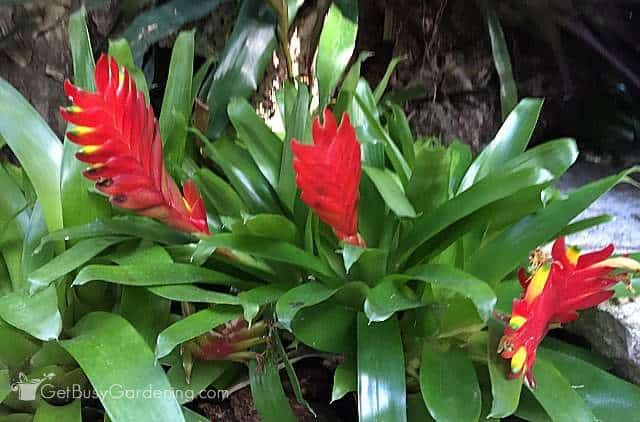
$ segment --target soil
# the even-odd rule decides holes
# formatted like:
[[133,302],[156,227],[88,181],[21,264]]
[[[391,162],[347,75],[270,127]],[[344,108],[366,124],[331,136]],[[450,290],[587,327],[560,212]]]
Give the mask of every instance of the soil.
[[[317,418],[304,407],[298,403],[286,375],[282,376],[283,386],[288,397],[292,409],[298,421],[303,422],[345,422],[357,420],[356,405],[354,394],[350,394],[342,399],[330,404],[334,370],[335,366],[333,362],[316,359],[309,359],[295,365],[296,373],[299,379],[303,395],[311,407],[316,412]],[[250,389],[246,387],[230,395],[227,400],[195,402],[189,406],[207,416],[213,421],[238,422],[260,422],[259,417],[252,402]]]

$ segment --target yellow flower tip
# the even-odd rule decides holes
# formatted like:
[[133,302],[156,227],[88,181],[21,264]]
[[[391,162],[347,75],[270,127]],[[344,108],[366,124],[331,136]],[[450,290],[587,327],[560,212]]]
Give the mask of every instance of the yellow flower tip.
[[186,199],[186,198],[183,197],[182,199],[185,206],[185,207],[189,213],[191,213],[193,209],[191,205],[190,205]]
[[102,145],[88,145],[83,147],[78,151],[82,154],[85,155],[89,155],[94,153],[98,151],[102,148]]
[[96,130],[94,127],[82,126],[76,126],[74,127],[68,131],[69,133],[75,136],[83,136],[92,133]]
[[125,70],[123,66],[120,66],[118,74],[118,89],[119,89],[123,86],[124,80]]
[[634,259],[627,257],[613,257],[597,263],[592,266],[595,267],[607,267],[612,268],[619,269],[631,272],[640,272],[640,263]]
[[580,249],[574,246],[571,246],[567,248],[566,255],[567,258],[571,264],[576,265],[578,261],[580,254]]
[[513,356],[511,360],[511,372],[515,374],[519,373],[523,370],[527,357],[527,353],[525,347],[521,346],[516,352]]
[[70,113],[79,113],[83,111],[84,110],[80,107],[76,105],[72,105],[68,107],[66,107],[66,111]]
[[515,315],[510,318],[509,323],[510,328],[514,330],[517,330],[525,324],[527,320],[524,316]]
[[550,265],[544,265],[535,272],[529,285],[526,292],[525,299],[527,303],[530,303],[538,297],[543,291],[548,279],[550,271]]

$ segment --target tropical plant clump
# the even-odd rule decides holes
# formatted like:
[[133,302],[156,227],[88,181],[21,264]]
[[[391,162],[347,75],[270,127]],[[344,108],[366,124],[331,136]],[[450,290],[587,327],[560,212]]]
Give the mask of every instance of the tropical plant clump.
[[[543,101],[525,98],[512,108],[492,142],[475,158],[469,146],[456,141],[445,147],[436,139],[415,139],[402,108],[387,92],[388,76],[373,89],[359,72],[366,53],[350,63],[357,33],[357,1],[334,2],[327,14],[318,47],[315,79],[319,95],[314,100],[310,87],[292,74],[275,96],[284,131],[276,134],[256,113],[239,78],[246,75],[252,49],[223,58],[225,77],[207,76],[209,64],[194,73],[194,31],[180,33],[174,47],[167,86],[158,120],[148,102],[147,84],[125,41],[114,41],[95,66],[82,10],[72,17],[70,32],[74,62],[74,83],[64,83],[71,104],[60,109],[69,126],[63,145],[16,90],[0,79],[0,134],[19,159],[21,167],[5,163],[0,167],[1,213],[5,226],[0,285],[0,414],[23,420],[58,417],[78,421],[94,403],[68,393],[77,390],[94,393],[109,420],[200,421],[194,399],[203,391],[232,389],[248,379],[256,409],[264,421],[296,421],[279,373],[287,376],[298,404],[314,413],[304,397],[292,361],[306,358],[309,349],[339,356],[332,387],[332,401],[355,393],[360,421],[467,421],[514,416],[527,420],[632,420],[640,409],[640,389],[608,373],[609,362],[590,351],[547,335],[550,330],[577,318],[579,312],[623,293],[640,266],[632,257],[613,256],[613,246],[586,254],[565,245],[565,236],[606,221],[607,216],[575,221],[576,217],[602,194],[629,178],[634,168],[562,194],[553,185],[577,159],[577,147],[572,139],[558,139],[527,149]],[[221,91],[206,119],[190,124],[195,98]],[[34,400],[22,401],[16,380],[46,380]],[[287,34],[288,10],[280,7],[277,32]],[[136,394],[114,395],[114,384]],[[550,255],[537,249],[555,240]],[[247,6],[240,15],[255,13]]]

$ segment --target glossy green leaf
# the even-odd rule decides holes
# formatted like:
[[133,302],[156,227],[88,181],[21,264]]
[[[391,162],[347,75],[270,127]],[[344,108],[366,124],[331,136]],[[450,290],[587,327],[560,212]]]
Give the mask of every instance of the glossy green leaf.
[[526,389],[522,391],[519,407],[515,415],[520,418],[526,421],[537,422],[552,422],[552,420],[546,412],[533,396],[529,390]]
[[33,207],[29,224],[29,228],[24,241],[21,261],[23,274],[29,274],[53,259],[54,251],[53,244],[50,243],[36,253],[35,252],[43,237],[47,235],[48,231],[46,225],[43,212],[39,202]]
[[127,69],[134,80],[136,84],[137,89],[141,91],[145,96],[147,103],[149,103],[149,92],[148,85],[143,72],[136,64],[129,44],[126,39],[121,38],[114,40],[109,40],[108,54],[114,58],[119,64]]
[[161,332],[158,337],[155,352],[156,358],[159,359],[169,354],[176,347],[227,322],[242,316],[237,307],[222,306],[218,306],[214,308],[208,308],[188,316],[176,322]]
[[225,0],[172,0],[138,15],[127,28],[123,35],[130,43],[134,58],[136,63],[140,64],[144,54],[150,46],[165,38],[180,28],[187,23],[201,18],[207,15]]
[[[356,319],[357,313],[353,310],[327,302],[323,302],[315,306],[305,307],[298,312],[291,324],[291,328],[297,340],[317,350],[348,355],[354,355],[356,346]],[[331,330],[326,329],[331,326]]]
[[474,367],[471,361],[461,349],[453,345],[448,346],[436,343],[427,342],[424,345],[421,357],[420,380],[421,393],[427,408],[432,417],[439,422],[455,422],[478,421],[481,410],[481,393]]
[[[501,279],[518,266],[522,259],[526,258],[532,250],[555,237],[566,225],[598,198],[627,177],[635,169],[632,169],[586,185],[570,193],[566,199],[554,201],[536,214],[532,216],[526,217],[485,244],[472,256],[468,266],[468,271],[482,279],[493,282]],[[485,264],[491,261],[491,265]]]
[[327,267],[325,263],[318,258],[291,244],[286,242],[248,235],[224,234],[218,234],[202,240],[202,244],[212,247],[219,247],[228,248],[232,250],[247,253],[262,258],[290,264],[325,276],[331,277],[331,270]]
[[2,403],[7,396],[11,390],[10,381],[11,383],[9,372],[7,369],[0,369],[0,403]]
[[[344,107],[343,111],[349,115],[350,120],[356,131],[357,137],[362,146],[362,160],[364,164],[379,168],[383,168],[385,159],[385,146],[381,139],[385,136],[379,132],[381,129],[378,124],[380,116],[376,102],[371,89],[365,78],[358,75],[358,79],[354,81],[345,80],[340,96],[336,105],[337,111],[341,111],[338,107]],[[352,73],[355,69],[352,69],[347,76],[351,79]],[[358,58],[368,57],[364,52]],[[356,69],[358,63],[353,65]],[[347,86],[353,83],[352,87]]]
[[488,366],[491,383],[491,391],[493,399],[492,404],[491,411],[488,417],[495,418],[504,418],[514,413],[518,407],[522,385],[522,378],[508,379],[507,376],[509,369],[508,360],[501,357],[498,352],[498,347],[499,341],[503,333],[503,327],[493,321],[489,323],[489,338],[487,354],[488,358]]
[[554,364],[543,356],[537,356],[535,366],[535,374],[537,382],[536,388],[530,390],[538,401],[554,422],[596,421],[597,420],[585,401],[580,395],[567,378],[564,377]]
[[602,421],[631,420],[638,415],[640,404],[640,388],[622,379],[615,376],[604,370],[570,354],[551,350],[544,348],[540,355],[552,362],[569,382],[570,386],[581,386],[574,390],[582,397],[597,419]]
[[42,205],[49,230],[53,231],[63,227],[60,185],[60,171],[62,160],[62,145],[57,137],[39,114],[27,101],[24,97],[7,82],[0,78],[0,135],[9,146],[18,159],[32,184]]
[[459,294],[469,299],[473,302],[480,317],[485,321],[490,317],[496,302],[496,297],[492,289],[483,281],[465,272],[451,266],[442,264],[426,264],[412,269],[405,275],[391,275],[369,291],[364,307],[367,317],[373,321],[381,321],[390,317],[395,312],[420,307],[425,305],[419,298],[408,296],[405,285],[409,280],[416,280],[446,289]]
[[331,403],[342,398],[346,395],[351,392],[357,391],[358,384],[357,367],[356,360],[351,356],[346,356],[344,361],[337,366],[334,375],[332,390]]
[[285,217],[279,214],[258,214],[258,215],[247,217],[245,219],[244,224],[250,234],[266,238],[283,241],[289,243],[295,244],[297,239],[297,229],[294,223]]
[[99,220],[84,225],[56,231],[43,238],[40,244],[36,249],[36,253],[46,245],[52,242],[65,240],[72,241],[103,236],[132,236],[162,244],[178,244],[191,242],[195,241],[193,237],[185,233],[177,231],[163,224],[144,217],[131,216]]
[[407,196],[414,205],[418,212],[429,213],[445,202],[449,197],[450,175],[452,164],[452,150],[438,147],[421,146],[423,147],[416,147],[413,172],[406,189]]
[[0,367],[19,368],[38,350],[39,346],[38,342],[24,333],[6,324],[0,319]]
[[295,397],[296,401],[315,417],[317,418],[317,414],[310,405],[303,395],[301,385],[292,363],[288,356],[277,330],[271,330],[271,343],[276,355],[277,359],[283,363],[287,376]]
[[[191,95],[192,87],[194,51],[195,45],[195,30],[180,32],[174,44],[168,74],[159,120],[160,134],[165,145],[169,142],[176,142],[178,138],[186,136],[186,125],[182,133],[177,132],[176,116],[179,114],[188,119],[191,115],[192,105]],[[169,145],[166,149],[172,149]]]
[[388,103],[388,107],[390,108],[390,113],[387,117],[388,130],[391,138],[398,142],[401,146],[403,154],[408,164],[413,168],[415,159],[414,140],[406,115],[399,105],[392,103]]
[[[341,115],[354,105],[353,95],[361,77],[361,68],[363,63],[369,58],[373,56],[373,53],[369,51],[362,51],[353,63],[344,78],[335,104],[333,107],[333,111],[336,116],[340,116]],[[352,120],[354,116],[350,114]],[[373,98],[373,93],[370,94]]]
[[47,342],[42,344],[40,348],[31,358],[29,364],[34,368],[56,365],[61,366],[72,367],[76,365],[74,359],[57,342]]
[[407,420],[406,409],[406,393],[404,356],[399,324],[396,319],[390,319],[381,323],[370,324],[365,316],[359,312],[357,327],[357,344],[358,405],[359,421],[363,422],[370,421],[375,422],[379,421],[400,422]]
[[81,401],[79,400],[75,400],[69,404],[61,406],[56,406],[49,404],[44,400],[40,400],[32,422],[82,422]]
[[[119,306],[119,314],[129,321],[150,346],[154,345],[158,334],[168,325],[171,303],[172,302],[150,292],[146,289],[141,287],[125,286],[122,290]],[[187,287],[185,286],[176,286],[179,287]]]
[[242,289],[254,285],[250,282],[246,282],[230,275],[189,264],[175,263],[157,263],[151,262],[131,265],[87,265],[76,276],[73,285],[80,286],[93,281],[100,280],[130,286],[158,286],[199,283],[229,286],[235,286]]
[[423,399],[420,393],[415,394],[407,394],[407,420],[410,422],[430,422],[434,421],[434,420],[429,413],[426,407]]
[[240,217],[243,213],[247,211],[245,205],[232,187],[224,180],[206,168],[201,168],[198,172],[194,174],[192,179],[196,184],[204,200],[207,209],[211,212],[215,211],[221,216],[229,216]]
[[211,291],[192,285],[173,285],[150,287],[148,289],[149,291],[158,296],[175,301],[186,302],[233,305],[239,305],[241,301],[238,297],[228,294]]
[[300,82],[296,88],[291,81],[285,81],[283,88],[284,102],[284,114],[285,136],[280,165],[280,171],[278,185],[276,190],[282,202],[290,211],[294,210],[297,189],[295,181],[295,174],[293,166],[293,156],[290,145],[292,140],[304,141],[306,139],[310,124],[309,119],[309,108],[311,99],[309,89],[306,85]]
[[[85,224],[97,218],[109,217],[111,210],[111,206],[103,196],[90,192],[93,183],[83,177],[82,172],[88,165],[76,159],[75,155],[79,148],[65,137],[64,141],[60,183],[61,191],[63,220],[66,227]],[[69,21],[69,40],[71,48],[73,67],[73,81],[76,86],[89,91],[95,91],[94,70],[94,61],[89,34],[86,24],[87,13],[84,6],[70,16]],[[80,208],[78,204],[84,204]]]
[[282,295],[286,291],[284,287],[273,285],[265,285],[241,292],[237,295],[244,310],[244,319],[247,321],[252,321],[258,314],[260,307],[264,305],[276,302]]
[[546,169],[557,177],[562,176],[576,160],[578,156],[578,150],[575,141],[569,138],[563,138],[550,141],[532,148],[519,155],[507,162],[504,166],[505,169],[513,170],[528,167],[536,167]]
[[228,109],[228,115],[239,137],[245,144],[253,160],[260,170],[260,171],[274,189],[278,188],[278,183],[283,146],[280,140],[256,113],[253,107],[245,98],[234,98],[229,102]]
[[224,361],[202,361],[194,360],[189,382],[187,382],[185,372],[183,366],[179,364],[174,366],[168,371],[167,375],[172,387],[176,392],[176,396],[180,404],[187,403],[197,399],[199,395],[226,371],[230,366],[230,362]]
[[384,129],[375,115],[373,111],[374,104],[370,104],[364,96],[356,90],[355,99],[360,106],[363,114],[367,121],[368,135],[364,139],[360,139],[361,142],[366,142],[367,138],[384,146],[384,150],[392,165],[394,170],[401,180],[403,185],[407,184],[411,174],[411,170],[409,165],[395,142]]
[[[74,357],[89,379],[93,387],[101,396],[101,402],[112,421],[134,420],[146,420],[179,422],[184,420],[180,406],[171,393],[171,387],[161,366],[156,364],[153,353],[145,342],[128,322],[115,314],[100,312],[94,312],[81,319],[71,331],[72,338],[59,343]],[[114,384],[139,394],[124,395],[120,396],[108,393]],[[141,393],[149,390],[153,393],[145,396]]]
[[18,186],[4,168],[0,165],[0,192],[2,192],[2,201],[0,201],[0,223],[3,234],[0,240],[0,249],[9,273],[10,282],[12,289],[21,289],[24,284],[24,275],[21,263],[24,244],[24,240],[29,230],[29,217],[26,211],[27,205],[26,199]]
[[614,221],[615,217],[611,215],[606,214],[597,216],[583,219],[573,222],[560,231],[559,236],[566,236],[583,231],[596,226],[608,223]]
[[390,61],[384,74],[382,78],[376,87],[374,91],[374,97],[376,100],[376,102],[380,102],[386,90],[389,83],[391,77],[396,67],[403,59],[402,57],[395,57]]
[[416,212],[403,191],[402,185],[399,180],[396,180],[394,174],[388,170],[383,170],[373,167],[363,166],[363,170],[374,184],[387,205],[398,217],[408,217],[413,218],[417,216]]
[[71,248],[28,275],[28,280],[31,292],[35,292],[47,286],[57,279],[78,268],[102,252],[109,247],[127,239],[124,237],[111,237],[107,237],[82,240]]
[[517,89],[513,73],[507,44],[498,15],[492,3],[483,2],[491,43],[494,64],[500,80],[500,91],[502,118],[503,120],[507,118],[509,114],[516,106],[518,99]]
[[287,329],[291,329],[291,324],[296,315],[301,309],[315,305],[325,301],[331,297],[336,293],[337,289],[332,289],[318,282],[311,282],[305,283],[290,290],[280,297],[276,305],[276,313],[278,317],[278,321],[281,326]]
[[[547,171],[542,169],[525,168],[517,171],[497,174],[485,178],[457,196],[443,204],[432,212],[424,214],[416,219],[411,231],[400,243],[398,250],[400,254],[397,262],[402,263],[425,242],[457,221],[493,202],[509,196],[525,188],[535,185],[539,185],[552,180],[553,176]],[[424,256],[425,252],[417,251],[417,257]]]
[[280,208],[276,196],[269,183],[264,177],[257,166],[252,159],[248,152],[229,140],[221,139],[215,142],[207,144],[205,151],[222,169],[237,193],[240,197],[251,213],[257,214],[262,213],[279,213]]
[[207,103],[209,107],[208,137],[215,138],[220,136],[227,125],[227,106],[231,98],[235,97],[248,98],[258,87],[267,65],[272,58],[272,54],[276,46],[275,15],[268,4],[262,0],[244,0],[240,9],[233,31],[227,40],[207,95]]
[[366,252],[366,248],[360,248],[360,247],[345,243],[342,246],[342,252],[345,270],[348,274],[353,265],[357,263],[361,256]]
[[44,341],[57,339],[62,329],[62,321],[60,313],[58,309],[58,299],[55,287],[51,286],[31,296],[27,292],[16,291],[4,296],[0,297],[0,318],[17,328],[26,332],[34,337]]
[[331,6],[325,18],[319,40],[316,64],[316,73],[318,81],[319,99],[319,109],[323,109],[328,103],[350,60],[354,50],[358,28],[358,0],[335,0]]
[[255,360],[249,361],[249,377],[254,404],[263,422],[295,422],[296,418],[293,413],[283,389],[280,379],[277,363],[270,360],[259,366]]
[[492,141],[474,161],[467,171],[460,185],[458,192],[464,191],[491,173],[499,169],[506,163],[524,151],[530,139],[538,119],[542,106],[541,100],[527,98],[522,100],[509,115]]
[[208,57],[204,63],[199,67],[197,71],[194,75],[192,82],[192,88],[191,101],[192,105],[194,104],[199,92],[203,86],[205,79],[209,73],[211,67],[214,62],[214,57]]

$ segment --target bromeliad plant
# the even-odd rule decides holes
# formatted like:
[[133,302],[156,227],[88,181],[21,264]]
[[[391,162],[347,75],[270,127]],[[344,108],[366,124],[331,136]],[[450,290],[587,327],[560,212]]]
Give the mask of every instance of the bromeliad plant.
[[[359,73],[364,54],[348,67],[357,31],[357,2],[338,2],[330,8],[319,43],[316,75],[319,107],[315,109],[308,86],[290,78],[275,96],[285,132],[274,134],[240,92],[228,104],[225,118],[232,124],[214,138],[210,127],[189,125],[194,99],[207,70],[193,74],[193,31],[180,34],[174,47],[167,89],[158,122],[147,102],[143,74],[133,65],[126,43],[114,42],[95,67],[82,14],[75,15],[70,25],[76,85],[64,84],[72,104],[61,111],[70,124],[63,150],[35,112],[5,81],[0,81],[0,133],[21,161],[20,169],[5,163],[0,170],[7,239],[1,248],[5,271],[0,288],[0,413],[80,416],[81,400],[21,402],[7,387],[16,379],[53,377],[49,387],[59,392],[78,384],[104,394],[116,383],[131,391],[154,390],[164,394],[98,397],[110,420],[203,420],[184,405],[202,390],[228,388],[248,377],[257,410],[265,421],[295,421],[278,372],[283,366],[298,402],[312,411],[303,396],[290,359],[306,357],[292,347],[298,344],[342,357],[334,378],[332,400],[356,393],[360,421],[468,421],[514,415],[527,420],[631,420],[640,408],[640,390],[606,372],[607,361],[589,351],[547,336],[548,331],[576,318],[579,312],[611,298],[612,286],[640,269],[635,260],[612,256],[612,248],[586,255],[565,246],[563,235],[603,222],[603,218],[572,222],[592,201],[630,176],[629,171],[597,181],[564,195],[552,185],[578,158],[574,141],[564,138],[526,149],[543,102],[525,98],[509,115],[494,139],[475,159],[468,146],[456,141],[447,147],[434,140],[414,139],[402,108],[384,96],[387,77],[373,91]],[[528,262],[530,252],[556,238],[550,258],[539,252]]]

